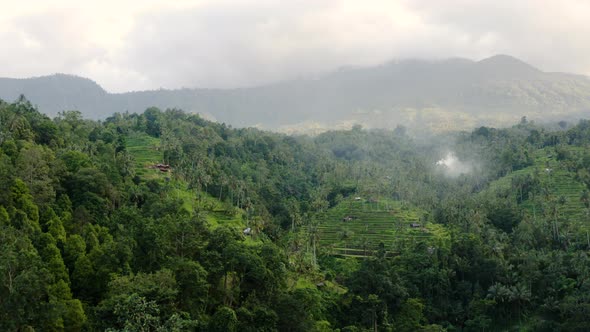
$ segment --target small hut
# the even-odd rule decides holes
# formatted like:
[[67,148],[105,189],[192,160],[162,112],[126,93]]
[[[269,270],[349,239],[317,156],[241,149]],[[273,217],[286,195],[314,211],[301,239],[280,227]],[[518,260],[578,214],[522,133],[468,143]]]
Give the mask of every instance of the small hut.
[[354,218],[353,216],[346,216],[341,220],[344,222],[349,222],[355,219]]
[[171,169],[170,165],[166,164],[162,164],[160,163],[154,166],[154,168],[158,169],[162,172],[169,172]]

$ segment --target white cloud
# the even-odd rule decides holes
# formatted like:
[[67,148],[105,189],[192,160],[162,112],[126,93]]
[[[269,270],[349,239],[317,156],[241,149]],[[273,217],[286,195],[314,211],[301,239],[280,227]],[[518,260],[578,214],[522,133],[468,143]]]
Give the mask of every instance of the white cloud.
[[541,0],[512,1],[502,0],[442,0],[438,1],[420,0],[322,0],[281,1],[277,0],[237,0],[171,1],[167,0],[39,1],[0,1],[0,42],[4,47],[0,55],[0,76],[25,77],[61,72],[90,77],[110,91],[121,91],[165,87],[226,87],[252,85],[294,77],[309,76],[345,65],[372,65],[394,58],[420,57],[425,58],[441,58],[459,56],[477,59],[499,53],[512,54],[546,70],[566,71],[590,74],[590,44],[586,43],[590,28],[586,18],[590,16],[590,3],[580,0],[557,1]]

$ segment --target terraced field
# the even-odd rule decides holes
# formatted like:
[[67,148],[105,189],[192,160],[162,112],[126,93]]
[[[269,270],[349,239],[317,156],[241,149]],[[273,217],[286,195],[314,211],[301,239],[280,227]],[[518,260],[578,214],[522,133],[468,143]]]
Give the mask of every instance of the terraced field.
[[[585,187],[582,183],[576,181],[573,173],[562,170],[557,170],[545,178],[543,182],[547,185],[547,187],[554,190],[549,194],[552,194],[554,199],[564,199],[563,204],[560,204],[559,212],[565,220],[575,222],[583,222],[585,218],[585,208],[581,200],[581,194]],[[525,206],[532,208],[533,202],[529,201]],[[537,209],[539,208],[538,203],[537,204]]]
[[[544,191],[536,194],[537,198],[530,197],[522,202],[522,206],[531,214],[539,213],[548,208],[548,201],[552,201],[559,202],[557,211],[561,220],[571,223],[576,223],[581,227],[585,229],[590,229],[590,224],[586,213],[586,209],[581,200],[581,194],[586,186],[575,178],[576,173],[569,171],[566,164],[556,159],[556,154],[554,148],[545,148],[537,151],[535,157],[535,164],[529,167],[514,172],[494,182],[490,185],[490,189],[511,188],[513,179],[519,176],[528,175],[534,176],[538,178]],[[570,153],[579,153],[583,148],[573,147],[568,147]]]
[[162,177],[159,170],[150,168],[153,165],[157,163],[161,163],[163,158],[163,154],[159,149],[160,143],[160,139],[152,137],[143,133],[131,133],[126,139],[126,149],[133,157],[135,161],[135,168],[136,174],[144,178],[148,178],[149,179]]
[[320,245],[324,247],[329,247],[333,253],[349,256],[365,256],[377,248],[382,242],[387,250],[394,250],[396,244],[406,241],[410,241],[429,236],[428,231],[422,227],[411,227],[412,224],[420,224],[424,212],[403,206],[400,202],[388,200],[381,200],[370,202],[363,199],[357,200],[351,198],[345,200],[318,217],[319,226],[318,226]]

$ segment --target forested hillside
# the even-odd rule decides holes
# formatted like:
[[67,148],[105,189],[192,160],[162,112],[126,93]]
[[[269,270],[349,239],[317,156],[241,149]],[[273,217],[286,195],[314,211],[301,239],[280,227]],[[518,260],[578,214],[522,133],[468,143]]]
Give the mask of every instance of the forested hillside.
[[[175,109],[150,108],[141,113],[116,113],[102,121],[89,120],[76,111],[66,111],[50,119],[23,97],[12,103],[0,102],[0,331],[542,331],[590,331],[590,191],[590,121],[541,126],[525,119],[505,130],[488,127],[436,136],[432,141],[413,137],[402,126],[392,130],[367,130],[357,125],[350,130],[330,131],[314,137],[284,135],[251,128],[235,128]],[[456,162],[443,164],[436,162],[451,154]]]

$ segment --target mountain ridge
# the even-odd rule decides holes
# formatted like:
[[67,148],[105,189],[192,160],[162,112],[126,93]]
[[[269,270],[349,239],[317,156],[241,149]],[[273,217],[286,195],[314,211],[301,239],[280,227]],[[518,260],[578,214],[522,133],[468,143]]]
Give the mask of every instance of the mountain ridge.
[[26,79],[0,78],[0,99],[15,100],[21,93],[52,117],[62,110],[76,109],[93,118],[103,118],[115,112],[141,112],[149,107],[177,108],[202,114],[208,118],[236,126],[259,126],[268,130],[308,123],[319,123],[328,127],[343,124],[359,123],[371,127],[390,127],[402,124],[410,126],[433,114],[442,114],[452,124],[452,117],[469,118],[466,125],[497,124],[494,119],[525,116],[540,119],[559,117],[568,119],[586,115],[590,110],[590,80],[584,75],[544,72],[510,55],[497,55],[477,61],[461,58],[438,60],[411,59],[395,60],[373,67],[348,67],[311,79],[288,80],[260,86],[227,89],[203,88],[166,89],[110,93],[93,80],[73,75],[58,74]]

